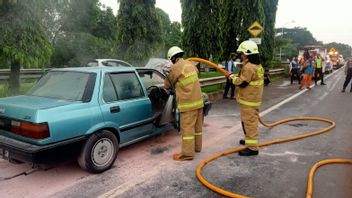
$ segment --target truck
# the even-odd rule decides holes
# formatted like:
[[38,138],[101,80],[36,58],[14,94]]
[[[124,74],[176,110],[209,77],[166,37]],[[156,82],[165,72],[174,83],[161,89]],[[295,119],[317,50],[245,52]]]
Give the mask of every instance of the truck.
[[334,69],[337,69],[343,66],[344,64],[344,60],[343,55],[339,54],[339,53],[335,48],[331,48],[328,53],[328,57]]

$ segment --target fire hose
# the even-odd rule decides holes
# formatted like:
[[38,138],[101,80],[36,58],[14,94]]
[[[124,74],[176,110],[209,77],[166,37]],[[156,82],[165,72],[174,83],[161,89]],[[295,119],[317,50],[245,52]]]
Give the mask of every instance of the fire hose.
[[[293,121],[318,121],[328,123],[331,125],[321,129],[310,133],[286,138],[272,140],[270,141],[264,142],[258,145],[259,147],[263,147],[275,144],[287,142],[305,138],[321,134],[327,132],[336,127],[336,123],[328,119],[316,117],[306,117],[288,118],[274,123],[268,124],[263,122],[259,116],[259,122],[264,126],[270,128],[281,124]],[[226,155],[232,154],[241,151],[247,148],[243,146],[236,148],[230,150],[219,153],[204,160],[199,164],[196,170],[196,175],[199,181],[205,186],[211,190],[221,195],[229,197],[238,198],[243,198],[247,197],[247,196],[228,191],[216,186],[208,181],[202,176],[201,172],[202,168],[212,161]],[[320,167],[327,164],[331,164],[335,163],[342,164],[352,164],[352,159],[327,159],[317,163],[310,169],[308,177],[307,187],[306,198],[312,197],[313,189],[313,179],[315,171]],[[187,60],[193,61],[202,62],[211,66],[223,73],[225,77],[228,77],[228,72],[217,65],[209,61],[199,58],[188,58]]]

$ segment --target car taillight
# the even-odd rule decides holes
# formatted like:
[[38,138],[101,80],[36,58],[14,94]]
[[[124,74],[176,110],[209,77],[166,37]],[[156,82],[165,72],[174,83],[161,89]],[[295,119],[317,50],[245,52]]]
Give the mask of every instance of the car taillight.
[[10,131],[17,134],[22,136],[31,138],[36,139],[42,139],[50,137],[50,135],[47,123],[41,123],[37,124],[33,123],[18,121],[11,121],[11,127]]

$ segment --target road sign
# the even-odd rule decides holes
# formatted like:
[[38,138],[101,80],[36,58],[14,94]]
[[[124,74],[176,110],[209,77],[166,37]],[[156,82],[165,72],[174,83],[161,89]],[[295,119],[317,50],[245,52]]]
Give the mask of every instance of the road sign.
[[259,23],[259,22],[256,21],[247,29],[249,32],[253,37],[257,37],[264,29]]
[[261,43],[261,38],[250,38],[248,39],[254,42],[258,45],[262,44]]

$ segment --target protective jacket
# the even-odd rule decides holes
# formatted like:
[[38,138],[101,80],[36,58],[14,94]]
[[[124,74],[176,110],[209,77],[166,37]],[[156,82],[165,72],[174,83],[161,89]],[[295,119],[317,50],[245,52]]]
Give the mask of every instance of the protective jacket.
[[248,62],[244,64],[244,65],[240,71],[239,76],[231,75],[232,80],[235,85],[239,87],[239,90],[237,96],[236,94],[236,99],[239,104],[251,107],[255,107],[260,108],[263,92],[263,87],[264,79],[263,81],[264,72],[263,67],[260,65],[256,65]]
[[[201,108],[203,108],[204,104],[202,96],[201,89],[198,77],[198,71],[195,65],[191,62],[183,59],[179,59],[177,63],[171,66],[169,75],[169,79],[173,85],[176,89],[176,96],[177,106],[180,112],[185,112],[195,110]],[[166,78],[165,83],[165,88],[169,88],[171,87],[170,83]]]

